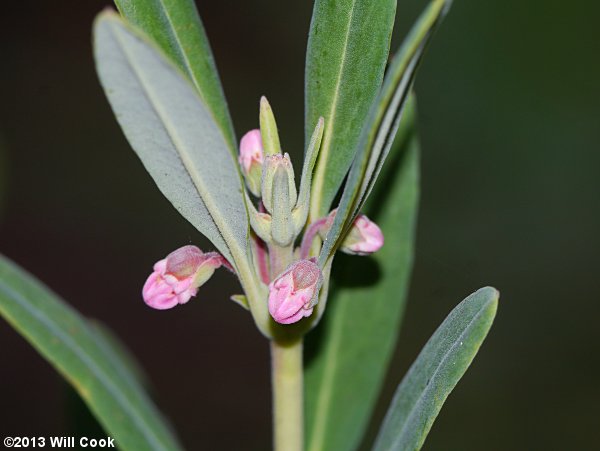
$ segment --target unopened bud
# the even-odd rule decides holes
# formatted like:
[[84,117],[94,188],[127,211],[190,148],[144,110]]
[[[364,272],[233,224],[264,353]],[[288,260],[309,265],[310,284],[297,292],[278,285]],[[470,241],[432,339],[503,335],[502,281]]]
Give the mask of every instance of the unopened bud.
[[205,283],[224,262],[223,256],[215,252],[204,253],[195,246],[188,245],[180,248],[169,254],[166,258],[159,261],[154,265],[154,270],[145,283],[142,292],[144,301],[151,307],[160,310],[172,308],[177,305],[186,303],[197,294],[198,288]]
[[263,173],[262,186],[262,199],[264,207],[271,215],[271,235],[273,240],[281,246],[287,246],[292,243],[296,235],[292,217],[292,212],[297,200],[297,192],[294,179],[294,172],[288,153],[284,155],[278,154],[266,157]]
[[[379,250],[384,245],[384,235],[380,228],[364,214],[359,214],[353,222],[351,227],[343,241],[340,247],[340,251],[353,255],[369,255]],[[337,211],[337,209],[333,209],[329,214],[323,226],[319,230],[319,235],[324,239],[334,222]]]
[[316,263],[311,260],[300,260],[291,264],[285,271],[269,284],[269,297],[268,301],[269,311],[274,320],[282,324],[291,324],[311,315],[313,311],[313,307],[316,303],[321,285],[323,280],[321,271]]
[[384,245],[384,237],[383,233],[379,227],[365,215],[360,214],[354,221],[350,230],[341,245],[340,250],[345,253],[355,255],[367,255],[377,251]]
[[240,144],[240,149],[239,162],[249,190],[256,196],[260,198],[263,158],[263,147],[260,129],[255,129],[246,133],[242,138]]

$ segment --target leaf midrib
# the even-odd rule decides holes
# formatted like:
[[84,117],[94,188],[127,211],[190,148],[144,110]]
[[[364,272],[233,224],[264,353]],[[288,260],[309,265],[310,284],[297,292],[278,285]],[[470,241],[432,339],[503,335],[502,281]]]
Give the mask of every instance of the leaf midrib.
[[320,215],[323,187],[327,170],[326,166],[329,166],[330,144],[332,140],[332,132],[335,121],[337,104],[339,100],[341,83],[347,62],[346,56],[351,32],[352,24],[354,17],[355,6],[358,0],[355,0],[352,4],[349,15],[348,25],[345,36],[340,68],[336,81],[333,99],[331,103],[330,114],[331,115],[328,121],[326,119],[326,129],[324,135],[324,141],[321,148],[321,154],[318,160],[323,160],[323,164],[318,164],[314,178],[313,187],[313,192],[322,194],[315,197],[311,204],[315,205],[311,214],[312,220],[317,219],[315,216]]
[[127,63],[137,78],[155,112],[159,118],[176,151],[182,163],[197,189],[201,199],[205,206],[213,222],[222,236],[226,246],[230,251],[236,266],[244,259],[240,258],[245,254],[237,245],[237,240],[234,235],[225,224],[213,215],[213,211],[217,208],[210,194],[206,189],[201,179],[196,173],[191,162],[191,158],[182,146],[177,145],[178,141],[175,134],[169,125],[168,116],[163,112],[153,96],[153,92],[142,74],[132,63],[131,53],[123,42],[119,35],[120,31],[117,29],[114,34],[127,58]]
[[[156,0],[160,7],[159,9],[167,21],[169,26],[168,29],[169,35],[173,37],[177,45],[175,50],[181,58],[186,71],[198,94],[206,105],[210,105],[192,65],[192,61],[189,59],[188,52],[184,51],[185,46],[181,40],[169,11],[164,5],[164,0]],[[231,128],[228,129],[218,118],[213,106],[207,110],[223,133],[227,147],[235,160],[235,154],[237,150],[231,140],[235,141]],[[232,127],[231,122],[225,118],[225,122]],[[238,176],[241,176],[238,170]]]
[[[434,10],[433,16],[435,20],[431,23],[424,24],[417,22],[415,26],[419,25],[418,31],[426,30],[422,37],[408,37],[410,46],[406,56],[400,59],[396,70],[385,77],[381,92],[376,101],[376,109],[371,111],[370,115],[375,114],[373,121],[377,126],[375,130],[371,129],[364,139],[366,146],[362,146],[363,139],[359,137],[359,144],[363,153],[356,155],[350,170],[347,183],[340,201],[339,211],[332,227],[329,232],[319,255],[319,263],[322,265],[328,260],[339,245],[340,238],[350,225],[351,221],[363,205],[371,190],[392,143],[390,131],[396,129],[405,105],[411,85],[414,81],[418,65],[433,28],[440,17],[440,11]],[[344,202],[347,189],[355,178],[356,182],[348,196],[349,200]],[[441,9],[445,0],[433,0],[429,8],[437,1]],[[358,175],[353,179],[354,168],[358,163]],[[399,56],[402,57],[405,43],[402,45]],[[396,80],[396,72],[400,78]],[[411,46],[417,41],[417,46]],[[372,149],[368,153],[365,149]],[[390,109],[393,104],[394,108]]]
[[[69,336],[63,333],[62,329],[51,319],[42,312],[31,305],[27,298],[4,283],[0,281],[0,288],[9,299],[12,298],[32,316],[38,320],[47,327],[47,331],[61,339],[68,349],[72,351],[92,372],[113,397],[113,398],[124,410],[128,412],[131,419],[137,424],[149,443],[154,444],[154,449],[168,449],[143,417],[139,415],[127,397],[125,393],[118,388],[110,378],[87,354],[84,349],[80,346]],[[68,378],[72,380],[75,387],[81,387],[76,379],[65,372]],[[79,390],[77,390],[85,400],[86,396]],[[20,329],[17,324],[13,322],[15,328]]]
[[182,51],[184,47],[177,33],[175,28],[174,23],[167,9],[164,5],[164,0],[157,0],[157,2],[160,6],[160,10],[162,14],[168,22],[169,26],[168,30],[170,35],[173,37],[177,44],[176,50],[178,54],[182,59],[187,72],[197,89],[197,90],[204,101],[204,97],[199,85],[194,74],[191,64],[186,52]]
[[[464,338],[466,334],[470,329],[471,326],[478,320],[489,303],[489,300],[485,305],[481,307],[477,313],[469,322],[463,331],[444,355],[434,372],[430,377],[430,381],[433,381],[437,376],[441,368],[447,360],[452,352]],[[397,439],[392,442],[392,446],[388,448],[389,450],[397,449],[397,444],[400,442],[405,430],[412,419],[416,411],[416,407],[421,405],[423,403],[424,395],[430,385],[429,383],[424,388],[408,414],[397,436]]]

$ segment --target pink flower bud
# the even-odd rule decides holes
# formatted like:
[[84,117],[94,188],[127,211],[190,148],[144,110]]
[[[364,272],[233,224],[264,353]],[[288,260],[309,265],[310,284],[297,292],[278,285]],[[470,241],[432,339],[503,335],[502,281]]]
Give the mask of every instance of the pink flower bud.
[[348,234],[342,243],[340,250],[348,254],[359,255],[367,255],[377,251],[384,245],[384,237],[380,228],[372,221],[364,215],[360,213],[355,220]]
[[239,161],[241,168],[249,189],[256,197],[260,196],[262,174],[263,154],[263,148],[261,134],[259,129],[255,129],[246,133],[242,138],[240,144],[240,150]]
[[215,252],[203,253],[197,246],[188,245],[175,250],[166,257],[155,264],[153,273],[149,276],[144,285],[142,293],[145,303],[150,307],[161,310],[171,308],[179,304],[187,303],[191,297],[196,295],[199,287],[205,283],[224,262],[223,256]]
[[312,313],[314,304],[317,299],[319,290],[322,283],[322,274],[317,264],[311,260],[300,260],[293,263],[279,276],[269,284],[269,296],[268,303],[270,314],[278,323],[285,324],[295,323],[304,317],[309,317]]
[[[367,255],[377,251],[384,245],[384,237],[380,228],[365,215],[359,214],[354,221],[350,230],[341,245],[340,250],[345,253],[353,255]],[[318,232],[323,240],[332,226],[338,209],[334,209],[329,214],[323,224],[319,226]],[[321,224],[321,220],[315,223],[315,225]]]

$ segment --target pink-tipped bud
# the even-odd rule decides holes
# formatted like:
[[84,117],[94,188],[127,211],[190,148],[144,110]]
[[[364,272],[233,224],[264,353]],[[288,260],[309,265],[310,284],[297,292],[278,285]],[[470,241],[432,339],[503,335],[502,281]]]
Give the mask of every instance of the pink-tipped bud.
[[197,294],[198,288],[205,283],[224,262],[223,256],[215,252],[203,253],[197,246],[188,245],[175,250],[166,257],[155,264],[153,273],[149,276],[144,285],[142,293],[145,303],[150,307],[161,310],[171,308],[177,305],[186,303]]
[[340,250],[348,254],[357,255],[367,255],[377,251],[384,245],[384,237],[383,233],[379,227],[365,215],[359,214],[355,220],[348,234],[342,243]]
[[[384,245],[384,237],[383,233],[379,227],[365,215],[359,214],[354,221],[350,230],[341,245],[340,250],[345,253],[353,255],[368,255],[377,251]],[[325,238],[335,219],[337,212],[336,208],[329,213],[324,224],[320,227],[318,232],[322,239]]]
[[240,146],[239,162],[249,190],[256,196],[260,198],[261,188],[262,171],[263,157],[263,147],[260,129],[255,129],[246,133],[241,139]]
[[269,284],[269,295],[268,304],[270,313],[274,320],[282,324],[291,324],[311,315],[315,304],[318,297],[318,293],[323,280],[321,271],[316,263],[311,260],[300,260],[291,264],[285,271]]

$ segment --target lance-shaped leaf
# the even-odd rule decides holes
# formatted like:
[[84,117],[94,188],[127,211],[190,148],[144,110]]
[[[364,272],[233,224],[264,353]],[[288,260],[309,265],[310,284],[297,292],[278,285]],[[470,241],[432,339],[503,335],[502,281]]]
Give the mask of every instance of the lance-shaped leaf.
[[449,0],[433,0],[414,26],[394,59],[386,76],[379,96],[373,104],[369,113],[369,117],[362,130],[357,152],[349,174],[335,219],[325,241],[319,257],[319,264],[323,267],[341,242],[356,215],[369,194],[392,144],[420,61],[427,43],[449,7]]
[[96,342],[102,349],[106,356],[117,370],[120,378],[127,381],[131,386],[137,386],[147,388],[150,386],[150,382],[139,363],[131,352],[113,331],[104,324],[94,319],[88,319],[87,324],[91,332],[97,336]]
[[115,13],[105,12],[97,18],[94,29],[94,48],[99,77],[114,112],[127,138],[160,189],[180,213],[211,241],[225,257],[238,267],[245,259],[247,216],[241,191],[242,187],[233,158],[229,151],[221,130],[189,81],[161,53],[153,44],[127,25]]
[[209,111],[213,114],[215,120],[221,129],[232,153],[236,156],[237,151],[232,123],[211,49],[204,28],[193,0],[115,0],[116,5],[122,15],[131,23],[151,37],[163,51],[189,78],[193,83]]
[[421,448],[432,425],[446,399],[468,368],[478,351],[492,324],[497,308],[499,294],[494,288],[488,287],[479,290],[468,297],[451,312],[427,343],[399,386],[389,408],[373,449],[375,451],[415,451]]
[[365,212],[382,228],[386,240],[383,248],[370,257],[360,258],[343,255],[337,256],[327,313],[322,322],[314,332],[307,335],[306,402],[307,434],[307,447],[308,451],[352,450],[357,448],[367,427],[381,388],[400,328],[412,266],[419,186],[418,141],[413,126],[412,107],[403,117],[401,126],[387,166]]
[[115,351],[113,344],[109,342],[82,317],[37,280],[4,257],[0,256],[0,315],[6,320],[37,349],[39,353],[55,367],[76,390],[106,431],[122,450],[177,450],[181,449],[162,417],[122,358]]
[[367,116],[369,109],[379,90],[387,61],[396,8],[396,0],[316,0],[314,8],[307,49],[305,81],[305,116],[306,142],[310,139],[312,128],[320,116],[324,116],[325,128],[321,152],[314,176],[311,198],[311,219],[326,215],[353,159],[362,126]]

